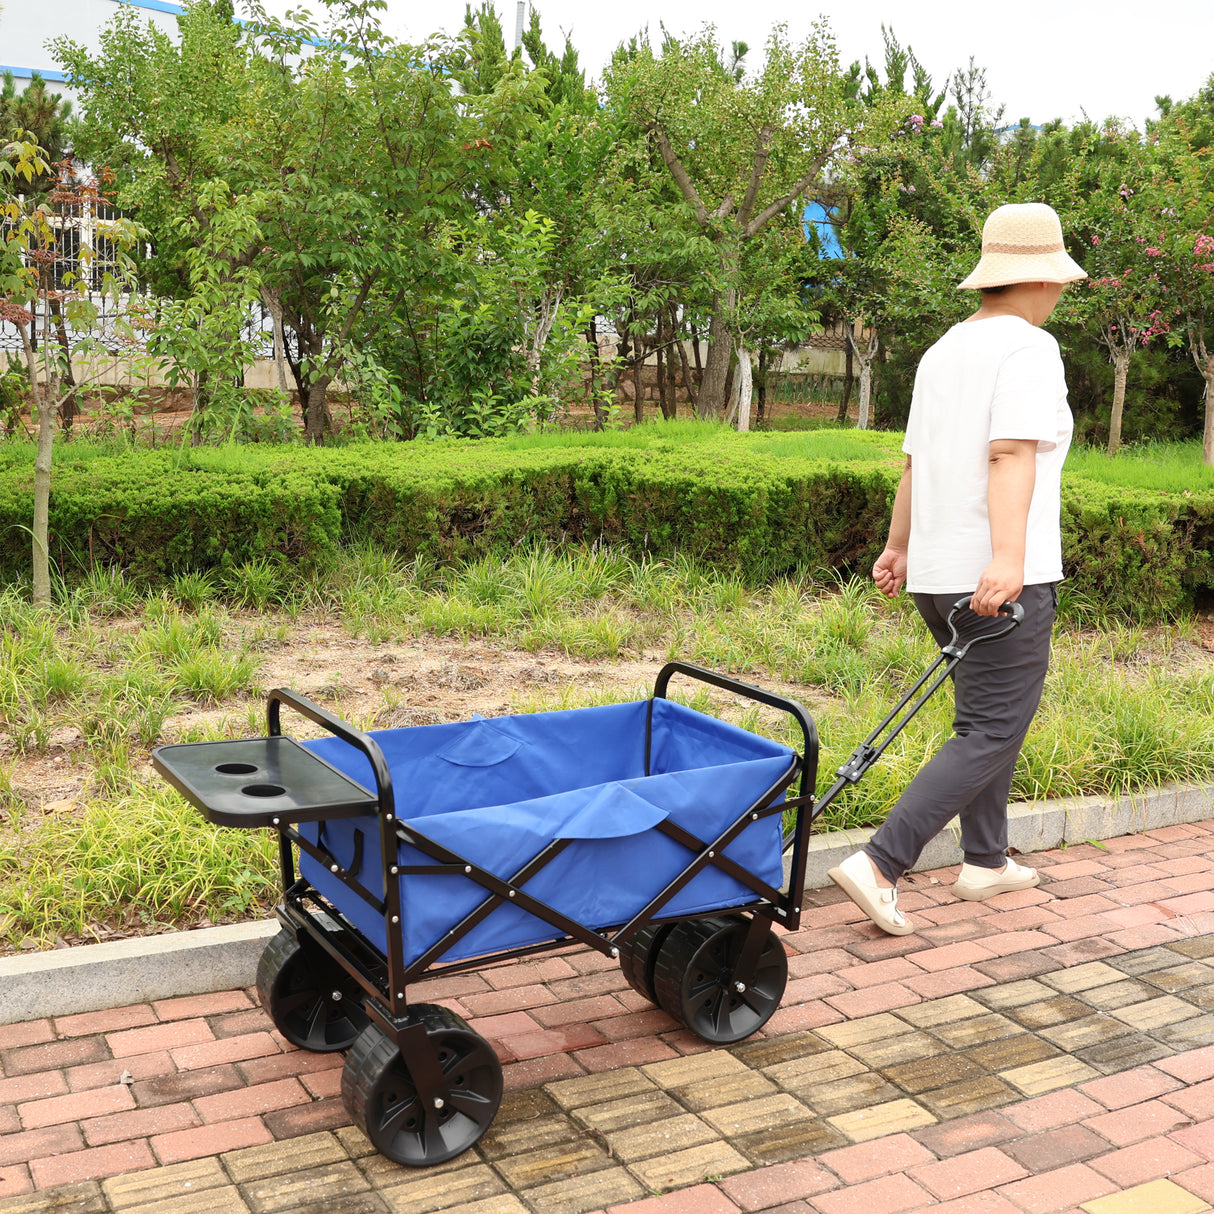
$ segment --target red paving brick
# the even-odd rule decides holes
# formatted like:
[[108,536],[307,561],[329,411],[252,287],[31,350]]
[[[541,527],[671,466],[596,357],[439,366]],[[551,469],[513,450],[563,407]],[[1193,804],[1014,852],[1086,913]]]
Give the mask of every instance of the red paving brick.
[[30,1167],[36,1186],[41,1189],[92,1179],[100,1179],[152,1167],[156,1163],[146,1140],[136,1140],[32,1161]]
[[1214,1045],[1179,1053],[1173,1057],[1160,1060],[1152,1064],[1158,1069],[1174,1076],[1184,1083],[1193,1083],[1214,1077]]
[[1214,1122],[1205,1122],[1199,1124],[1175,1130],[1168,1135],[1172,1140],[1207,1160],[1214,1160]]
[[0,1052],[33,1044],[40,1044],[54,1040],[55,1034],[50,1019],[41,1019],[6,1025],[0,1025]]
[[245,1010],[251,1006],[248,996],[240,990],[176,998],[153,1002],[152,1007],[160,1021],[170,1021],[208,1016]]
[[1191,1120],[1171,1106],[1158,1100],[1144,1102],[1116,1111],[1085,1119],[1083,1124],[1107,1139],[1116,1146],[1125,1146],[1159,1134],[1166,1134],[1190,1124]]
[[1214,1118],[1214,1079],[1163,1095],[1164,1102],[1179,1110],[1195,1122]]
[[1117,1185],[1084,1164],[1075,1164],[1002,1186],[998,1191],[1016,1206],[1030,1214],[1055,1214],[1116,1191]]
[[201,1125],[199,1116],[190,1104],[182,1103],[117,1113],[82,1121],[81,1126],[86,1143],[92,1147]]
[[272,1034],[263,1032],[205,1041],[193,1045],[185,1045],[169,1050],[174,1064],[183,1071],[217,1066],[224,1063],[238,1062],[280,1054],[280,1048]]
[[905,1211],[918,1210],[933,1203],[930,1193],[905,1175],[900,1174],[870,1181],[835,1192],[824,1193],[810,1199],[811,1206],[825,1214],[900,1214]]
[[744,1211],[766,1210],[773,1206],[809,1197],[840,1186],[834,1173],[837,1169],[826,1170],[811,1158],[771,1166],[728,1178],[720,1182],[721,1191]]
[[46,1128],[10,1134],[0,1140],[0,1166],[6,1166],[79,1150],[84,1144],[80,1129],[74,1124],[64,1124]]
[[890,983],[878,986],[827,997],[823,1001],[850,1019],[860,1018],[921,1002],[921,996],[901,984]]
[[609,1207],[608,1214],[621,1214],[625,1211],[629,1214],[737,1214],[741,1208],[713,1185],[700,1185],[671,1194],[644,1199],[640,1201]]
[[1110,1109],[1114,1110],[1172,1092],[1181,1086],[1180,1081],[1155,1066],[1145,1066],[1080,1084],[1078,1090]]
[[55,1034],[60,1037],[86,1036],[90,1034],[101,1033],[149,1025],[157,1022],[156,1014],[148,1004],[123,1007],[65,1017],[57,1017],[54,1021]]
[[116,1058],[193,1044],[214,1041],[214,1034],[204,1020],[189,1021],[165,1024],[110,1033],[105,1036],[112,1054]]
[[30,1129],[78,1121],[105,1114],[129,1110],[135,1108],[135,1101],[127,1085],[118,1084],[108,1087],[18,1105],[18,1114],[24,1127]]
[[34,1187],[32,1178],[27,1166],[21,1165],[16,1167],[0,1168],[0,1198],[16,1197],[32,1192]]
[[1030,1174],[1027,1169],[997,1148],[988,1147],[946,1160],[909,1168],[906,1173],[913,1179],[940,1199],[951,1199],[998,1186],[1026,1177]]
[[259,1117],[250,1117],[239,1120],[231,1121],[151,1137],[150,1145],[161,1163],[168,1164],[215,1155],[245,1147],[260,1145],[273,1141],[272,1135]]
[[1104,1111],[1101,1105],[1075,1090],[1063,1089],[1013,1105],[1001,1110],[1002,1115],[1027,1132],[1037,1132],[1076,1122],[1099,1114]]
[[1199,1166],[1204,1162],[1202,1158],[1171,1139],[1164,1137],[1156,1137],[1087,1161],[1089,1166],[1104,1175],[1124,1189],[1156,1179],[1170,1176],[1187,1168]]
[[907,1134],[898,1134],[851,1146],[828,1151],[819,1156],[819,1162],[825,1165],[847,1184],[854,1184],[922,1164],[936,1162],[936,1155]]

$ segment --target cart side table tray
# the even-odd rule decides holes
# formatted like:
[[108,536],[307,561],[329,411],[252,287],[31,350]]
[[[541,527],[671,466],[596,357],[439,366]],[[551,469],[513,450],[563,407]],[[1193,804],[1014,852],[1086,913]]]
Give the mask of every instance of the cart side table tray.
[[153,767],[213,824],[247,828],[273,826],[285,823],[363,816],[378,813],[378,798],[288,736],[273,736],[254,739],[178,744],[159,747],[152,752]]

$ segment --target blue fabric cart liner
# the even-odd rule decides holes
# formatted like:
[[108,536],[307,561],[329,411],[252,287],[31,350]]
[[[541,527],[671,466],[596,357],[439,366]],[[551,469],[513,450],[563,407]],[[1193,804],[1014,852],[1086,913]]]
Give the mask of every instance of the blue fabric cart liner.
[[[647,702],[373,732],[391,771],[399,820],[470,862],[507,880],[554,840],[572,841],[521,888],[589,929],[622,924],[642,909],[690,864],[694,854],[656,829],[667,818],[707,843],[727,829],[789,770],[792,749],[660,697],[653,701],[650,776],[643,775]],[[405,963],[412,964],[491,894],[464,874],[414,873],[399,876]],[[512,903],[503,903],[439,958],[448,962],[560,939],[565,933]],[[357,878],[376,899],[384,896],[378,819],[369,816],[300,825],[300,832],[346,868],[353,862],[356,831],[362,835],[363,861]],[[751,824],[724,850],[740,867],[777,889],[783,881],[781,815],[776,813]],[[301,852],[300,873],[382,952],[387,950],[385,918],[316,860]],[[709,864],[658,913],[661,918],[754,903],[758,896],[744,884]],[[359,751],[335,737],[306,743],[309,749],[372,791],[376,787],[369,763]],[[396,864],[431,867],[438,862],[402,843]]]

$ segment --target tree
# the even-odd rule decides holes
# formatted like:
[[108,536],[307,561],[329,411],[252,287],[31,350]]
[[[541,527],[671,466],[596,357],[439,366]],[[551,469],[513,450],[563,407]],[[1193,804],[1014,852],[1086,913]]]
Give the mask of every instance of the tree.
[[17,94],[13,72],[5,70],[2,77],[3,85],[0,89],[0,139],[19,141],[23,133],[42,149],[47,171],[35,174],[25,187],[35,192],[45,192],[54,186],[58,175],[52,167],[63,160],[69,149],[68,125],[73,103],[48,89],[45,79],[37,72],[32,73],[30,82],[21,93]]
[[848,125],[849,111],[832,41],[820,23],[800,46],[790,45],[784,26],[776,26],[767,43],[764,65],[756,74],[734,77],[709,27],[686,42],[667,37],[658,56],[644,40],[633,55],[618,54],[605,80],[610,103],[632,118],[653,141],[688,213],[712,246],[710,344],[699,395],[699,414],[719,418],[725,403],[725,385],[738,334],[744,248],[796,200],[818,183]]
[[252,4],[253,24],[244,36],[205,5],[191,6],[180,20],[179,43],[121,10],[103,34],[97,56],[70,42],[56,45],[83,94],[87,112],[85,135],[93,159],[116,166],[124,204],[138,209],[155,233],[157,253],[150,276],[169,295],[189,292],[188,246],[202,239],[215,218],[206,202],[212,182],[226,181],[239,199],[258,198],[257,238],[225,252],[225,278],[238,293],[244,268],[252,268],[282,316],[289,362],[300,398],[307,440],[321,443],[331,424],[326,395],[335,378],[364,361],[362,351],[390,321],[400,300],[424,286],[444,250],[435,235],[467,208],[473,184],[518,111],[513,94],[528,83],[511,74],[489,95],[457,98],[443,44],[409,47],[386,40],[376,24],[377,0],[332,4],[325,37],[305,19],[280,23]]
[[[99,194],[95,182],[77,180],[66,170],[54,190],[43,198],[16,195],[9,183],[16,180],[27,184],[50,169],[42,149],[24,134],[2,148],[0,166],[0,318],[16,325],[22,342],[37,430],[32,537],[32,595],[35,605],[50,603],[49,540],[49,503],[55,421],[58,408],[77,385],[70,377],[72,359],[103,354],[100,313],[93,296],[97,292],[112,305],[109,337],[135,345],[134,329],[127,319],[138,303],[133,297],[135,266],[129,252],[145,234],[128,219],[97,225],[106,256],[77,239],[83,214],[94,207]],[[65,346],[52,339],[52,304],[58,305],[70,323],[73,340]],[[100,276],[99,288],[90,289],[90,278]]]
[[1185,126],[1166,124],[1161,131],[1156,171],[1142,193],[1141,206],[1149,217],[1155,234],[1150,243],[1143,242],[1142,251],[1157,278],[1159,308],[1149,335],[1162,334],[1169,345],[1186,347],[1204,381],[1203,462],[1214,466],[1214,153],[1209,149],[1194,149]]
[[1065,228],[1080,244],[1088,278],[1070,288],[1064,306],[1064,316],[1076,320],[1106,349],[1115,373],[1106,452],[1113,457],[1121,444],[1126,389],[1132,360],[1147,339],[1159,292],[1152,260],[1143,254],[1146,244],[1142,188],[1149,177],[1151,150],[1135,133],[1110,124],[1084,148],[1080,158],[1094,162],[1095,172],[1085,171],[1081,163],[1070,175],[1073,191],[1063,212]]

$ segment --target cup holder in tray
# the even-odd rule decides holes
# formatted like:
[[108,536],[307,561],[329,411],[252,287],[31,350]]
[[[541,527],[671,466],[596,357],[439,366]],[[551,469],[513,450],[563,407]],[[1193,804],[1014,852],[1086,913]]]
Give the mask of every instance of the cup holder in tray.
[[379,806],[374,795],[287,736],[231,741],[179,744],[157,748],[152,755],[153,767],[214,824],[247,827],[281,825],[285,823],[374,814]]

